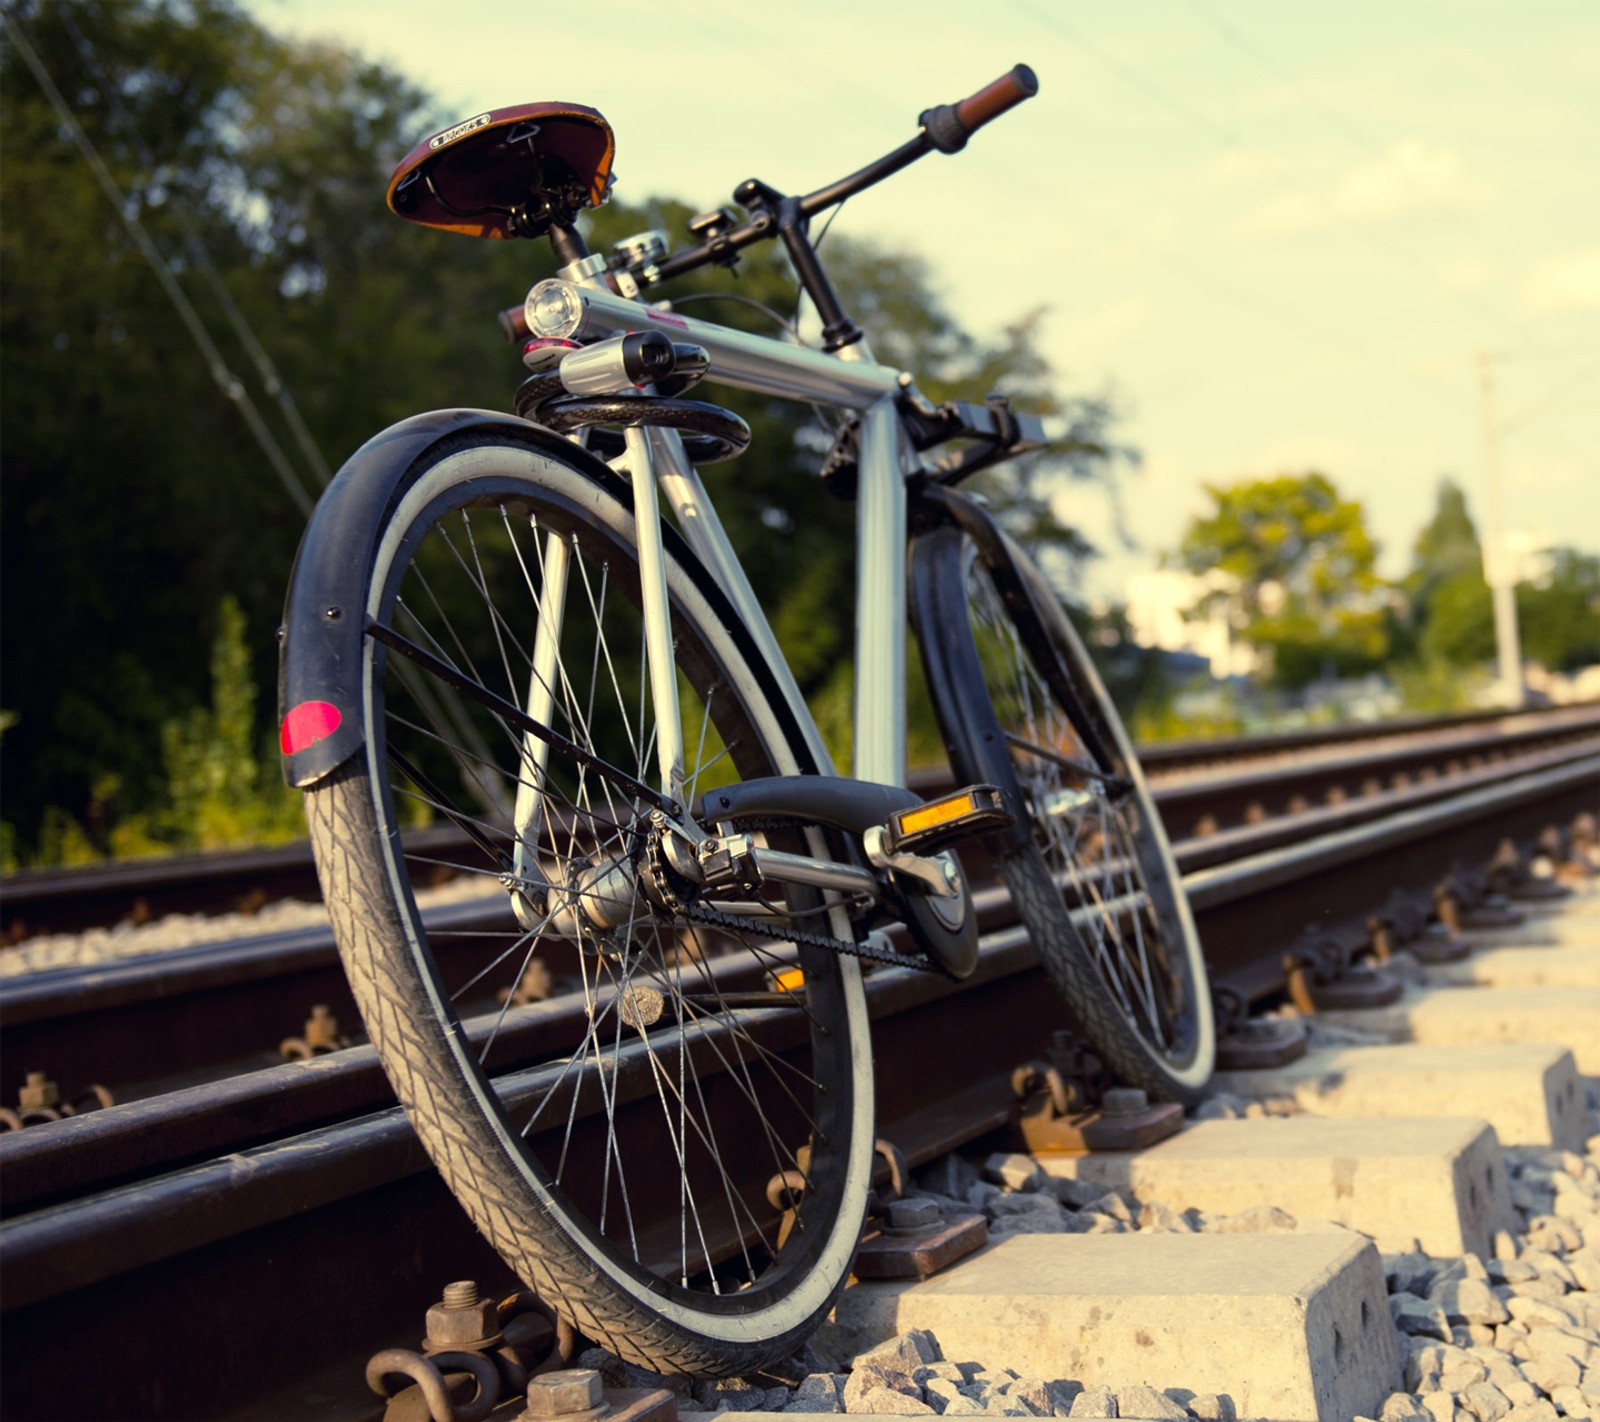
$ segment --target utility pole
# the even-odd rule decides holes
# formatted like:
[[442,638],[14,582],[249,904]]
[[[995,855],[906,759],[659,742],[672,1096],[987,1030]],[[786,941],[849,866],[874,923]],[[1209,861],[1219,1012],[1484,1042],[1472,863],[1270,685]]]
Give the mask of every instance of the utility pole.
[[1484,546],[1484,572],[1492,594],[1500,681],[1506,689],[1512,708],[1521,708],[1525,699],[1515,599],[1516,570],[1507,544],[1496,425],[1494,419],[1490,352],[1481,350],[1478,354],[1488,496],[1487,535]]

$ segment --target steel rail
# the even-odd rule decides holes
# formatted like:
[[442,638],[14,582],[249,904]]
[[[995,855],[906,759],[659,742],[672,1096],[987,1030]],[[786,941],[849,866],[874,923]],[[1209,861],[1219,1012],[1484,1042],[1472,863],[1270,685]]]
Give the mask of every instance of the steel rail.
[[1269,759],[1304,753],[1314,754],[1348,745],[1396,740],[1415,736],[1430,737],[1457,732],[1514,732],[1534,721],[1573,714],[1590,715],[1600,712],[1600,704],[1589,702],[1566,707],[1511,711],[1496,709],[1436,716],[1405,716],[1376,721],[1261,734],[1138,744],[1138,756],[1148,772],[1157,776],[1214,763]]
[[[316,897],[318,889],[309,847],[303,843],[271,849],[104,863],[61,870],[21,870],[0,878],[0,939],[12,940],[42,932],[66,932],[171,913],[248,911],[278,897]],[[1138,750],[1153,783],[1198,771],[1216,781],[1221,766],[1243,764],[1239,792],[1231,801],[1195,808],[1194,818],[1209,812],[1223,825],[1237,819],[1255,798],[1274,792],[1271,763],[1299,757],[1328,764],[1348,747],[1348,774],[1359,775],[1364,747],[1392,743],[1398,754],[1405,744],[1470,737],[1475,744],[1456,746],[1457,755],[1569,730],[1600,724],[1600,704],[1518,713],[1489,712],[1430,719],[1417,718],[1265,736],[1150,744]],[[1172,833],[1188,832],[1177,807],[1197,803],[1191,785],[1174,786]],[[453,827],[418,832],[416,843],[446,848],[460,839]],[[1320,796],[1322,775],[1308,767],[1312,787],[1282,791],[1284,800],[1297,793]],[[1418,748],[1414,768],[1430,763],[1426,748]],[[1387,773],[1406,772],[1403,753]],[[1267,775],[1258,786],[1248,783],[1251,774]],[[1353,795],[1360,782],[1345,785]]]
[[[49,1394],[86,1416],[135,1411],[187,1416],[185,1386],[215,1398],[241,1388],[235,1338],[247,1333],[256,1368],[305,1369],[405,1335],[443,1277],[502,1277],[438,1183],[397,1110],[362,1106],[383,1090],[370,1050],[358,1049],[133,1108],[120,1108],[0,1138],[0,1182],[33,1181],[0,1232],[9,1359],[3,1386],[9,1415],[30,1415],[29,1402]],[[879,1077],[879,1133],[895,1141],[913,1164],[1004,1125],[1011,1109],[1009,1072],[1045,1046],[1062,1016],[1022,929],[986,931],[978,971],[966,985],[892,968],[867,976]],[[1257,959],[1279,924],[1376,901],[1400,867],[1425,862],[1434,875],[1456,855],[1482,852],[1502,835],[1595,807],[1600,798],[1600,753],[1443,798],[1185,875],[1205,941],[1226,939],[1230,914],[1246,913]],[[207,1094],[218,1094],[213,1119],[230,1122],[235,1139],[219,1150],[170,1140],[140,1167],[104,1144],[119,1137],[122,1109],[146,1112],[137,1130],[153,1142],[200,1115]],[[38,1163],[67,1142],[97,1139],[122,1177],[48,1182]],[[102,1366],[63,1377],[53,1345],[66,1336],[93,1336],[101,1347]],[[228,1306],[182,1312],[182,1352],[169,1347],[173,1327],[148,1300],[224,1296]],[[1289,894],[1295,916],[1262,912],[1262,903]],[[382,1289],[350,1289],[348,1281],[378,1272]],[[928,1041],[961,1042],[962,1050],[921,1051]],[[568,1010],[554,1002],[540,1007],[547,1017]]]
[[[1452,797],[1423,786],[1391,803],[1314,812],[1298,823],[1295,836],[1276,826],[1252,826],[1235,837],[1230,858],[1218,863],[1207,840],[1179,844],[1176,853],[1214,977],[1225,983],[1245,983],[1252,998],[1283,987],[1282,959],[1273,954],[1306,923],[1364,922],[1382,898],[1376,889],[1352,910],[1347,867],[1380,857],[1383,872],[1406,847],[1418,844],[1438,863],[1427,842],[1440,831],[1487,824],[1494,839],[1502,835],[1505,817],[1530,803],[1541,817],[1550,796],[1600,801],[1600,745],[1579,760],[1562,762],[1547,754],[1529,761],[1512,782],[1487,780]],[[377,1109],[389,1096],[371,1048],[359,1047],[200,1085],[0,1139],[0,1209],[8,1216],[48,1201],[91,1191],[106,1180],[152,1173],[203,1155],[242,1149],[265,1139],[309,1128],[341,1113]],[[514,1063],[534,1041],[548,1050],[581,1038],[582,1001],[570,996],[521,1008],[505,1018],[495,1060]],[[1005,891],[991,887],[976,896],[986,952],[1016,925]],[[1291,912],[1265,933],[1261,929],[1263,901],[1282,888],[1292,890]],[[1249,933],[1229,935],[1226,914],[1240,904],[1249,911]],[[493,1015],[468,1021],[469,1035],[480,1042]],[[716,969],[724,977],[740,970],[730,959]]]
[[1195,832],[1204,820],[1220,827],[1261,816],[1297,808],[1299,803],[1326,800],[1335,802],[1370,794],[1385,784],[1402,789],[1417,778],[1455,775],[1541,747],[1586,742],[1600,732],[1600,706],[1580,706],[1530,717],[1501,717],[1460,727],[1437,727],[1424,733],[1386,737],[1380,742],[1332,742],[1288,757],[1232,758],[1233,769],[1210,774],[1194,773],[1180,778],[1169,768],[1157,783],[1160,809],[1169,834],[1178,839]]
[[[146,1141],[148,1162],[160,1167],[198,1151],[237,1147],[262,1133],[262,1113],[242,1109],[255,1082],[267,1097],[287,1100],[310,1081],[322,1092],[334,1080],[341,1086],[340,1109],[371,1102],[382,1095],[370,1049],[356,1049],[255,1074],[222,1088],[206,1087],[10,1138],[0,1145],[10,1205],[92,1186],[97,1173],[78,1171],[76,1180],[58,1170],[34,1177],[40,1161],[61,1162],[73,1154],[65,1139],[110,1142],[98,1154],[126,1174],[138,1169],[137,1140]],[[1211,925],[1217,911],[1239,902],[1254,904],[1271,889],[1293,885],[1301,914],[1318,915],[1320,908],[1303,894],[1311,877],[1373,855],[1391,856],[1398,847],[1424,838],[1438,826],[1453,827],[1494,817],[1493,834],[1501,834],[1506,811],[1531,803],[1538,804],[1553,791],[1576,791],[1582,804],[1592,802],[1600,779],[1600,755],[1526,774],[1509,784],[1487,787],[1440,803],[1394,811],[1360,828],[1343,828],[1184,875],[1209,945],[1214,941]],[[574,1039],[580,1030],[574,1018],[559,1032],[551,1024],[578,1011],[568,999],[522,1009],[508,1020],[501,1055],[514,1060],[523,1034],[534,1034],[544,1041]],[[1003,893],[989,891],[980,895],[980,917],[993,943],[995,931],[1006,932],[1009,916]],[[331,1110],[322,1105],[271,1117],[268,1133],[301,1127]],[[206,1101],[220,1103],[219,1116],[230,1122],[234,1136],[205,1135]],[[1181,847],[1180,859],[1193,859],[1204,844]],[[1329,892],[1348,900],[1342,878]]]
[[[322,926],[224,944],[187,949],[84,968],[58,970],[0,981],[0,1027],[10,1059],[29,1070],[43,1070],[71,1094],[94,1082],[106,1085],[122,1101],[136,1100],[207,1079],[267,1067],[279,1059],[277,1043],[299,1032],[313,1005],[326,1004],[347,1033],[358,1033],[358,1019],[329,930]],[[1183,873],[1270,849],[1495,783],[1513,770],[1524,773],[1580,758],[1600,748],[1600,736],[1588,735],[1498,763],[1328,805],[1319,805],[1200,837],[1178,839],[1174,850]],[[472,940],[451,938],[452,933],[512,927],[504,896],[493,891],[484,898],[432,909],[425,916],[442,956],[467,956]],[[1248,964],[1249,945],[1207,941],[1214,972],[1232,972]],[[989,867],[977,851],[963,851],[973,883],[988,882]],[[1169,813],[1164,789],[1156,793],[1164,817]]]

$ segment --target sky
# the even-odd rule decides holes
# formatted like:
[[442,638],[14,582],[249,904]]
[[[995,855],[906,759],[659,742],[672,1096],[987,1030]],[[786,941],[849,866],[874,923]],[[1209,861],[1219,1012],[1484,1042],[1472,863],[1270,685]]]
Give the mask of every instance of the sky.
[[514,103],[561,98],[600,108],[617,134],[617,194],[635,202],[666,194],[709,209],[751,175],[794,193],[817,188],[910,138],[923,108],[964,97],[1020,61],[1039,75],[1039,96],[980,132],[959,156],[931,156],[843,209],[837,230],[922,255],[949,310],[978,336],[1044,308],[1039,344],[1067,393],[1109,393],[1121,412],[1116,435],[1144,455],[1124,490],[1125,526],[1138,547],[1121,548],[1106,498],[1082,487],[1063,496],[1062,511],[1106,551],[1089,576],[1090,594],[1119,599],[1129,576],[1176,548],[1189,519],[1211,506],[1204,485],[1318,469],[1364,505],[1388,574],[1402,574],[1444,475],[1462,484],[1482,533],[1487,510],[1485,373],[1511,534],[1600,553],[1600,5],[1585,0],[1123,0],[1115,5],[1028,0],[763,3],[759,0],[554,5],[547,0],[248,0],[258,20],[282,35],[335,42],[387,63],[433,94],[456,119]]

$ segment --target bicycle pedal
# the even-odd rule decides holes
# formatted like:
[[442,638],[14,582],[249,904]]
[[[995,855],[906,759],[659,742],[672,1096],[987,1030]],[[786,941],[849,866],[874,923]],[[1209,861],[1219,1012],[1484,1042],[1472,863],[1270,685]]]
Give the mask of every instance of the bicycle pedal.
[[885,850],[891,854],[928,855],[977,834],[1009,827],[1015,819],[1004,806],[999,788],[988,783],[970,786],[937,799],[891,814],[885,826]]

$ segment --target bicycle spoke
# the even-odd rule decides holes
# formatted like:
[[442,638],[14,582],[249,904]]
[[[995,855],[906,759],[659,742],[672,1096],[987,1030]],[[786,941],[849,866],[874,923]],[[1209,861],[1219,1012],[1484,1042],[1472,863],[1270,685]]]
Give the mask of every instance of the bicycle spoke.
[[1091,965],[1112,1004],[1141,1040],[1159,1055],[1176,1054],[1185,1039],[1180,1023],[1191,1009],[1186,992],[1169,962],[1169,931],[1146,883],[1141,828],[1131,816],[1143,813],[1140,787],[1101,735],[1086,741],[1057,690],[1074,682],[1057,667],[1046,674],[1027,643],[984,567],[969,551],[965,570],[967,603],[978,662],[1031,818],[1034,841]]
[[[860,1129],[860,1096],[842,1102],[857,1049],[840,1039],[838,967],[807,959],[807,985],[782,996],[765,983],[797,960],[785,926],[828,910],[814,890],[793,888],[778,905],[732,890],[716,924],[695,916],[695,886],[676,877],[667,834],[693,842],[696,826],[671,823],[716,784],[791,771],[759,678],[750,676],[721,613],[680,607],[684,584],[668,583],[672,677],[652,669],[637,572],[620,523],[597,533],[586,520],[587,496],[561,503],[510,496],[492,481],[398,544],[404,560],[364,627],[385,692],[381,708],[388,805],[429,836],[399,852],[414,888],[447,877],[504,906],[502,925],[421,930],[419,950],[439,964],[425,1009],[471,1027],[468,1068],[481,1074],[474,1100],[507,1102],[506,1138],[587,1234],[675,1289],[712,1296],[755,1287],[789,1288],[776,1264],[793,1233],[836,1209],[842,1174],[818,1122],[845,1111],[843,1136]],[[673,795],[657,786],[663,724],[682,727]],[[798,1180],[805,1211],[767,1199],[768,1180]],[[673,719],[654,701],[657,682],[677,691]],[[830,1162],[820,1176],[808,1150]]]

